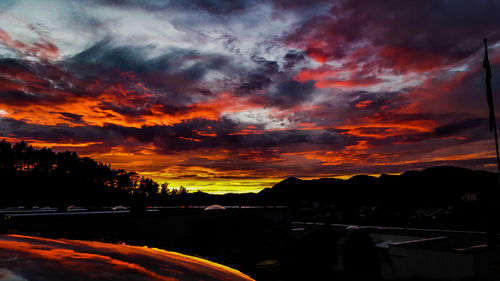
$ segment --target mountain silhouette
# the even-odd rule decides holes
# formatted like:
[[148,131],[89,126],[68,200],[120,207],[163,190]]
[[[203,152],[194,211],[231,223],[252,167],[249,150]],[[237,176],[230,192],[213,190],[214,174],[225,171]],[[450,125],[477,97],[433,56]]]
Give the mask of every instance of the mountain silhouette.
[[360,175],[354,176],[346,180],[331,178],[325,178],[310,180],[303,180],[293,177],[284,180],[270,188],[262,190],[258,195],[287,204],[297,204],[302,201],[332,202],[341,205],[364,205],[372,203],[392,205],[431,207],[443,206],[456,203],[468,194],[474,194],[479,201],[487,197],[489,191],[497,186],[498,177],[496,173],[450,166],[440,166],[425,169],[421,171],[408,171],[398,175],[383,174],[379,177]]

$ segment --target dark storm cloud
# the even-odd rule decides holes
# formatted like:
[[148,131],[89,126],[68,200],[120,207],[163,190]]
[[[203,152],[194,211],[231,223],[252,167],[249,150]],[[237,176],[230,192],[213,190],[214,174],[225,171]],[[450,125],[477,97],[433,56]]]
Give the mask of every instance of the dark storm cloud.
[[251,94],[255,92],[267,89],[272,83],[274,78],[280,73],[279,62],[267,60],[262,57],[252,56],[251,59],[257,66],[255,69],[249,69],[247,74],[241,79],[242,81],[236,88],[236,93],[241,94]]
[[325,0],[313,1],[315,2],[308,0],[272,0],[273,3],[277,9],[294,10],[306,10],[316,6],[322,6],[325,4],[330,5],[335,1],[329,0]]
[[433,121],[439,118],[439,115],[423,112],[412,113],[396,112],[383,112],[379,114],[378,114],[374,117],[374,121],[378,121],[380,122],[387,121],[391,121],[401,123],[413,121],[423,121],[421,120]]
[[263,75],[257,74],[252,74],[247,77],[244,80],[238,87],[237,89],[237,93],[248,94],[249,94],[266,89],[271,83],[273,81],[268,77]]
[[120,135],[116,135],[114,131],[107,130],[103,127],[81,126],[77,127],[59,126],[47,126],[35,124],[30,124],[25,122],[3,117],[5,118],[0,118],[0,128],[2,128],[4,135],[10,135],[15,136],[20,139],[33,139],[42,140],[48,142],[65,142],[69,141],[82,142],[91,142],[104,141],[111,142],[116,145],[121,141]]
[[251,58],[259,67],[259,71],[260,71],[264,74],[269,75],[273,75],[278,73],[279,71],[279,66],[277,62],[275,61],[266,60],[265,58],[258,56],[253,55]]
[[73,62],[78,64],[91,65],[97,65],[105,67],[115,67],[124,70],[131,70],[141,72],[152,70],[160,70],[158,71],[168,70],[170,66],[167,59],[161,58],[154,61],[150,61],[149,63],[144,63],[144,59],[145,57],[143,52],[148,50],[139,49],[129,46],[125,46],[113,47],[110,38],[99,42],[69,59],[69,62]]
[[[458,112],[463,111],[468,112],[472,112],[486,116],[488,111],[486,99],[485,73],[480,60],[478,58],[478,62],[471,67],[467,72],[458,73],[444,79],[436,77],[428,82],[430,86],[438,89],[439,93],[423,105],[429,110],[432,110],[436,107],[440,107],[445,106],[454,108]],[[492,80],[493,85],[500,85],[500,60],[496,63],[491,63],[492,70],[494,77]],[[497,109],[500,105],[500,98],[496,98],[500,93],[500,88],[494,87],[493,92],[495,106]]]
[[485,117],[481,118],[473,118],[462,120],[455,118],[460,121],[451,122],[447,124],[440,126],[435,129],[434,134],[439,137],[452,137],[457,138],[459,143],[469,143],[479,141],[493,141],[493,136],[489,131],[488,122],[488,118]]
[[182,0],[175,0],[171,1],[171,5],[178,8],[184,9],[201,10],[206,11],[210,13],[220,15],[229,13],[240,12],[252,5],[255,4],[255,1],[241,0],[199,0],[191,1],[187,2]]
[[383,106],[388,109],[398,108],[409,103],[411,101],[405,100],[404,95],[408,90],[402,90],[398,92],[376,92],[358,91],[350,92],[349,96],[353,98],[350,103],[350,107],[354,108],[361,103],[365,101],[366,105],[362,107],[366,110],[375,110],[379,111],[381,108]]
[[168,104],[163,104],[161,103],[157,105],[159,105],[159,108],[161,112],[169,115],[184,114],[188,113],[188,112],[194,108],[194,106],[188,107],[190,106],[183,106]]
[[[125,137],[132,137],[144,143],[154,143],[160,150],[160,152],[168,154],[174,152],[204,149],[227,149],[236,151],[248,149],[265,150],[271,148],[282,148],[285,150],[293,150],[304,145],[310,146],[319,145],[323,145],[327,148],[340,148],[345,145],[355,143],[352,140],[333,131],[313,132],[293,130],[271,131],[265,131],[261,133],[244,135],[238,134],[241,128],[245,128],[246,124],[239,124],[225,117],[218,121],[214,121],[203,119],[194,119],[170,126],[154,126],[144,127],[140,129],[115,126],[110,126],[106,129],[113,131],[118,132]],[[211,126],[210,132],[216,133],[218,137],[203,136],[198,134],[194,131]],[[194,141],[191,139],[196,139],[201,141]]]
[[89,84],[85,81],[76,79],[72,73],[65,70],[62,64],[36,61],[32,61],[21,59],[12,59],[6,58],[0,60],[0,90],[2,93],[0,99],[4,99],[8,105],[26,105],[39,103],[40,104],[49,104],[64,103],[71,95],[76,96],[96,96],[100,93],[93,91],[87,91]]
[[38,62],[34,62],[22,59],[0,58],[0,90],[22,90],[28,92],[49,91],[53,85],[53,82],[49,79],[57,79],[57,72],[55,68],[46,63]]
[[180,0],[163,1],[151,0],[103,0],[95,3],[121,7],[129,6],[127,7],[139,8],[154,12],[175,9],[186,11],[203,11],[211,14],[218,15],[236,14],[245,12],[248,9],[260,4],[272,4],[276,10],[290,10],[301,11],[310,9],[319,5],[329,7],[331,0],[321,0],[312,2],[307,0],[274,0],[270,1],[262,0],[192,0],[188,1]]
[[82,119],[83,115],[75,114],[67,112],[62,112],[58,113],[60,114],[65,118],[70,121],[74,123],[82,123]]
[[438,1],[428,0],[409,3],[395,0],[385,1],[381,3],[367,0],[354,0],[350,1],[339,1],[333,5],[330,15],[322,15],[311,18],[302,23],[286,37],[286,42],[303,47],[310,56],[322,56],[334,59],[344,57],[353,53],[353,45],[358,42],[370,42],[369,48],[378,48],[380,59],[373,63],[373,67],[379,66],[388,68],[403,67],[400,71],[407,71],[411,69],[423,70],[429,69],[460,60],[476,52],[481,46],[481,39],[487,37],[492,43],[500,40],[499,19],[495,12],[500,9],[500,3],[496,1]]
[[[222,55],[212,54],[201,54],[195,50],[173,49],[163,54],[156,57],[150,58],[148,53],[155,49],[151,46],[142,47],[130,46],[116,46],[109,40],[104,40],[76,55],[68,60],[69,66],[73,71],[78,72],[85,66],[83,75],[96,75],[96,71],[103,80],[125,80],[115,71],[109,71],[115,69],[124,72],[132,71],[131,75],[148,86],[157,88],[163,91],[171,91],[175,92],[192,91],[193,86],[198,82],[204,78],[206,74],[210,71],[234,72],[228,58]],[[188,61],[190,66],[185,66]]]
[[[144,126],[140,128],[125,127],[111,124],[107,124],[102,127],[94,126],[86,126],[72,127],[60,125],[56,126],[46,126],[26,123],[8,118],[0,118],[0,126],[3,130],[2,134],[15,136],[20,139],[36,139],[48,142],[65,142],[69,141],[80,142],[103,142],[103,146],[114,146],[126,139],[132,138],[143,144],[154,144],[160,154],[171,154],[181,152],[209,149],[227,149],[233,151],[242,151],[250,149],[261,151],[265,151],[269,149],[277,149],[284,152],[303,151],[315,146],[320,146],[324,149],[341,149],[345,146],[355,144],[356,138],[342,135],[337,131],[313,131],[293,130],[265,131],[259,134],[242,135],[237,133],[247,124],[239,124],[226,118],[216,121],[201,119],[195,119],[168,126]],[[197,131],[208,128],[209,132],[217,134],[217,137],[198,135]]]
[[284,67],[285,68],[291,68],[295,66],[296,64],[305,60],[305,57],[303,53],[304,52],[293,50],[289,51],[288,51],[286,55],[283,58],[285,62]]
[[4,104],[16,106],[22,106],[38,104],[47,104],[45,105],[56,103],[61,103],[65,101],[64,97],[59,96],[45,95],[41,95],[34,93],[29,93],[22,91],[0,91],[0,104]]
[[469,118],[471,119],[462,120],[447,124],[440,126],[435,129],[435,136],[448,136],[457,135],[463,132],[468,130],[473,129],[480,127],[480,128],[485,130],[487,122],[487,118]]
[[[493,40],[499,40],[498,19],[496,12],[500,7],[500,3],[493,1],[469,1],[465,0],[453,1],[438,1],[428,0],[410,3],[404,3],[396,0],[386,1],[379,3],[363,0],[345,1],[338,11],[344,11],[358,12],[359,17],[355,17],[358,23],[366,22],[356,32],[361,32],[365,28],[375,31],[372,35],[374,43],[378,45],[390,43],[395,45],[413,48],[427,53],[444,53],[453,58],[462,58],[469,55],[478,48],[477,38],[489,37]],[[354,38],[362,33],[353,35]]]
[[0,70],[3,72],[9,71],[14,73],[25,72],[29,71],[30,69],[28,62],[29,61],[12,58],[1,58],[0,61]]
[[[102,3],[113,6],[120,6],[122,7],[126,6],[144,9],[150,11],[159,11],[171,9],[188,10],[198,10],[205,11],[212,14],[220,15],[230,13],[239,12],[256,3],[255,1],[243,0],[194,0],[190,1],[176,0],[166,1],[148,0],[144,1],[140,0],[106,0],[97,2],[98,4],[102,4]],[[261,3],[262,1],[256,1]]]
[[147,115],[151,115],[153,114],[150,109],[149,109],[147,104],[136,104],[132,106],[130,106],[116,105],[110,102],[103,102],[101,103],[100,104],[100,109],[107,110],[111,110],[122,115],[130,117],[138,117]]
[[[488,132],[488,118],[474,118],[462,119],[458,113],[445,117],[441,116],[434,116],[434,119],[424,115],[412,117],[404,116],[399,116],[398,120],[423,120],[448,119],[453,120],[448,123],[438,126],[429,132],[425,132],[415,133],[412,129],[397,135],[391,135],[384,138],[374,139],[370,139],[369,143],[373,145],[380,146],[390,144],[399,145],[405,143],[414,143],[423,147],[429,148],[439,144],[441,140],[448,139],[448,145],[469,143],[479,141],[489,140],[492,136]],[[378,128],[360,128],[359,132],[366,134],[382,136],[392,129],[390,126]]]
[[270,100],[272,105],[281,107],[286,108],[309,100],[310,94],[314,92],[314,81],[310,81],[302,83],[292,80],[293,81],[289,81],[283,82],[277,85],[275,90],[269,91],[268,96]]

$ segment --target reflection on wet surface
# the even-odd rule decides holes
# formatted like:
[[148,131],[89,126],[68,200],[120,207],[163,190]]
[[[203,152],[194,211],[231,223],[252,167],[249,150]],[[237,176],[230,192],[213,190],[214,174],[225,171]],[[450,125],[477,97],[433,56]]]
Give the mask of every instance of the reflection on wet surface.
[[170,281],[195,280],[254,280],[238,271],[203,259],[152,248],[112,244],[99,242],[70,240],[62,239],[58,240],[16,235],[0,235],[0,280],[119,280],[166,280]]

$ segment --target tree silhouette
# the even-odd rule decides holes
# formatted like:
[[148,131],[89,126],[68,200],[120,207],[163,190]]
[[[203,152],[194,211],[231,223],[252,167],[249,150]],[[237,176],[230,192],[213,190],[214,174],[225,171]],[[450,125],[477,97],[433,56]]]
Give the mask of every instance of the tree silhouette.
[[133,194],[141,194],[145,200],[152,200],[158,197],[159,187],[158,183],[149,178],[141,177],[135,172],[111,169],[109,165],[104,164],[87,157],[80,157],[74,152],[66,151],[57,153],[48,148],[36,149],[22,141],[12,145],[3,139],[0,143],[0,175],[2,182],[0,189],[0,207],[24,205],[28,208],[35,205],[42,206],[57,206],[61,211],[71,204],[90,206],[101,206],[113,204],[128,204],[135,199]]
[[154,199],[158,193],[159,191],[159,184],[149,178],[143,178],[145,177],[141,178],[139,182],[139,186],[136,191],[140,193],[144,193],[147,199],[148,198]]
[[169,192],[168,183],[162,183],[161,186],[160,195],[161,197],[165,197],[168,196]]

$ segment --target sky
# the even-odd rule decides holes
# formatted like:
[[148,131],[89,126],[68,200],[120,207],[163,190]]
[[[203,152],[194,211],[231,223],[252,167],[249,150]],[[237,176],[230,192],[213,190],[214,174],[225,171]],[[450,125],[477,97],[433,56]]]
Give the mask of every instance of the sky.
[[412,1],[330,0],[203,0],[84,0],[2,0],[0,4],[0,138],[12,142],[23,140],[36,147],[50,147],[57,151],[70,150],[105,163],[116,169],[125,169],[176,186],[216,193],[258,191],[291,176],[302,178],[343,177],[359,174],[399,173],[408,170],[444,165],[496,171],[495,146],[488,128],[485,75],[482,63],[484,52],[483,38],[488,38],[495,104],[500,105],[500,0],[428,0]]

